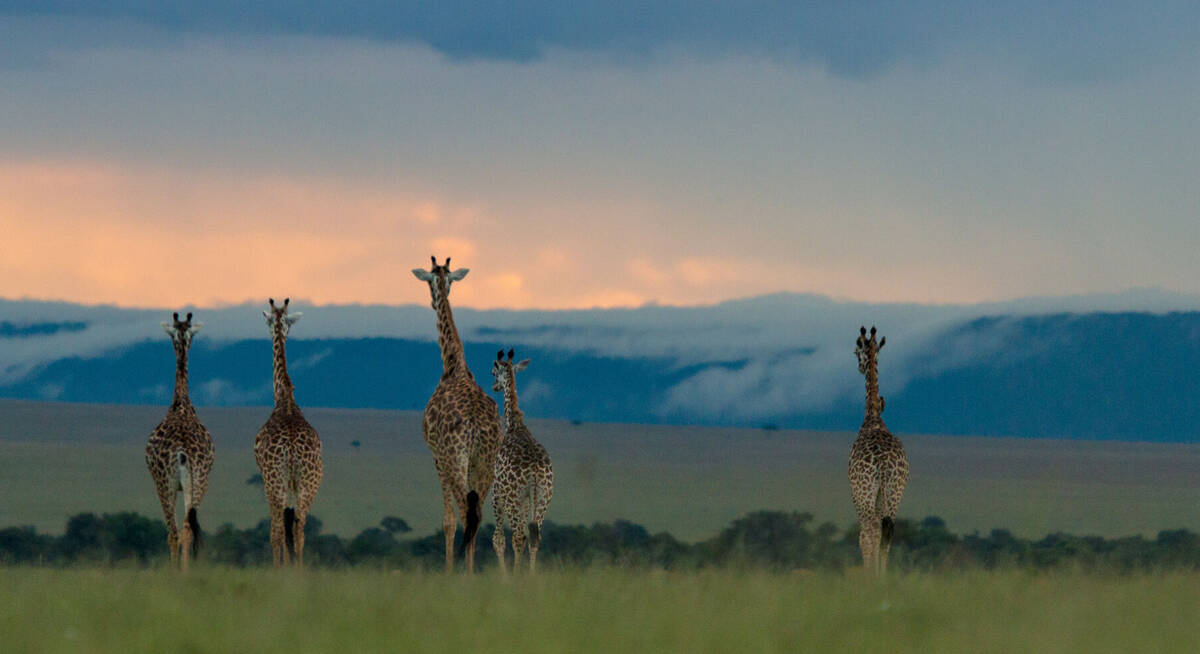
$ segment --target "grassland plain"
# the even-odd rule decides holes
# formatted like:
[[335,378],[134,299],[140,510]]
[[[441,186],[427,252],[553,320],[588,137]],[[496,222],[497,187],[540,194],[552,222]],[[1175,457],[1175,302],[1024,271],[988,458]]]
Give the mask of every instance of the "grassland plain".
[[[708,538],[737,517],[754,510],[805,511],[845,528],[854,522],[845,469],[853,433],[607,424],[574,425],[564,421],[530,420],[533,431],[554,457],[557,489],[548,519],[564,524],[626,519],[689,541]],[[900,510],[903,518],[939,515],[958,533],[1002,527],[1031,539],[1052,532],[1121,536],[1200,526],[1200,445],[911,435],[902,433],[914,473]],[[161,514],[144,461],[145,439],[164,413],[162,407],[0,401],[0,526],[31,525],[46,533],[61,533],[69,515],[133,510],[148,516]],[[423,441],[418,412],[324,409],[305,409],[324,442],[326,477],[314,508],[327,532],[350,536],[391,514],[406,519],[418,535],[440,530],[442,502],[432,459]],[[269,412],[266,408],[200,408],[199,413],[215,437],[216,459],[209,493],[200,512],[206,530],[226,522],[249,528],[267,515],[261,488],[245,483],[256,471],[251,449],[254,435]]]
[[1200,577],[1195,573],[1123,576],[979,571],[956,575],[898,574],[877,582],[852,574],[776,574],[727,570],[685,573],[615,569],[547,570],[538,576],[503,580],[493,574],[471,576],[415,573],[237,570],[201,566],[184,576],[162,569],[0,569],[0,628],[5,652],[109,652],[158,651],[196,652],[439,651],[564,652],[774,652],[778,651],[861,652],[1193,652],[1200,635]]

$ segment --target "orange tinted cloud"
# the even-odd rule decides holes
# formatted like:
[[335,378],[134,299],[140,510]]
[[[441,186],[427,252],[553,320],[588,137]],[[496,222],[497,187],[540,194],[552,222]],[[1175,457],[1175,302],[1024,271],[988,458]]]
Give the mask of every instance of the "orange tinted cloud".
[[[481,206],[451,197],[378,183],[204,170],[149,169],[84,160],[0,163],[0,296],[139,306],[218,305],[285,295],[318,303],[427,303],[429,290],[411,277],[410,269],[429,266],[429,256],[452,257],[454,266],[471,268],[471,278],[455,287],[454,301],[460,306],[551,309],[634,306],[646,303],[697,304],[780,291],[808,291],[873,301],[888,300],[947,301],[970,295],[981,280],[962,275],[947,279],[938,265],[912,266],[887,276],[844,257],[809,262],[795,255],[741,258],[732,249],[740,226],[730,225],[728,234],[710,229],[664,238],[650,220],[625,220],[610,207],[558,206],[536,196],[513,206]],[[923,280],[922,296],[913,297],[911,279]],[[649,210],[631,205],[631,216]],[[564,222],[563,215],[588,219]]]

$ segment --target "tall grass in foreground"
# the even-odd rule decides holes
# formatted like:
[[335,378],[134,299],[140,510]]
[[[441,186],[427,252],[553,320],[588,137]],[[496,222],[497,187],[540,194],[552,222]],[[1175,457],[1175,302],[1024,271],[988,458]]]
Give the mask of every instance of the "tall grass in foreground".
[[1117,576],[1072,573],[972,572],[961,574],[899,574],[877,581],[854,574],[778,574],[724,570],[685,573],[615,569],[548,570],[539,576],[504,580],[491,572],[473,577],[413,572],[239,570],[203,566],[184,576],[167,570],[0,568],[0,649],[6,652],[156,652],[367,652],[376,651],[635,652],[658,651],[703,652],[767,651],[944,652],[1193,651],[1200,636],[1200,573]]

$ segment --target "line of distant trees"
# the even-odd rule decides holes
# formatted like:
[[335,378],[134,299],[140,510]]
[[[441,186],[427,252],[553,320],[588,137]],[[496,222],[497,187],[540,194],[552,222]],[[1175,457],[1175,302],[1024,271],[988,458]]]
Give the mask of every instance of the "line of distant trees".
[[[655,568],[686,569],[725,566],[788,570],[803,569],[840,570],[859,565],[858,528],[843,530],[830,523],[814,525],[811,514],[762,511],[741,516],[714,537],[691,545],[665,533],[652,534],[642,526],[622,520],[588,526],[544,523],[539,562],[544,566],[614,565]],[[1187,569],[1200,571],[1200,535],[1185,529],[1162,531],[1153,540],[1138,536],[1111,539],[1055,533],[1036,540],[1020,538],[1003,529],[965,535],[952,534],[940,518],[931,516],[919,521],[898,520],[891,558],[892,569],[949,570],[984,568],[1074,569],[1125,572]],[[0,530],[0,564],[58,566],[83,565],[153,565],[167,557],[165,525],[158,520],[126,512],[98,516],[88,512],[71,517],[62,536],[41,534],[31,527],[12,527]],[[321,521],[310,515],[306,527],[305,565],[333,568],[356,566],[439,569],[444,563],[444,544],[441,532],[418,538],[408,538],[409,526],[394,515],[348,539],[321,532]],[[269,524],[265,519],[253,528],[240,530],[227,523],[205,536],[200,558],[212,564],[237,567],[270,565]],[[482,566],[495,565],[490,546],[493,525],[486,525],[479,533]]]

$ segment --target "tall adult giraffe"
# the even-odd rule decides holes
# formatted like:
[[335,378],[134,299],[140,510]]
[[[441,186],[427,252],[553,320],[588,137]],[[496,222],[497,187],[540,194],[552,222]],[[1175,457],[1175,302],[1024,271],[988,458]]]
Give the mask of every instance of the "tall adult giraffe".
[[274,405],[271,415],[258,432],[254,446],[254,455],[262,476],[271,521],[270,540],[275,565],[288,564],[293,552],[298,566],[303,565],[304,529],[307,516],[323,478],[322,447],[318,433],[305,419],[294,398],[294,388],[287,371],[285,344],[291,326],[301,317],[302,313],[288,314],[289,298],[285,298],[283,305],[278,308],[270,298],[268,311],[262,312],[272,337]]
[[856,351],[859,370],[866,380],[865,418],[850,452],[849,474],[852,496],[860,524],[860,547],[865,568],[874,568],[877,573],[885,572],[899,503],[907,483],[909,467],[901,441],[888,430],[881,417],[884,407],[884,398],[879,395],[877,354],[887,342],[885,337],[876,342],[876,328],[872,326],[869,337],[865,326],[860,328]]
[[437,320],[438,337],[443,366],[441,378],[425,409],[423,424],[424,438],[433,455],[443,492],[446,571],[453,570],[454,554],[453,542],[459,513],[464,523],[463,545],[468,573],[474,570],[475,539],[481,519],[482,506],[493,483],[493,467],[502,439],[496,402],[479,387],[465,361],[462,343],[455,325],[448,297],[452,283],[463,279],[469,271],[464,268],[451,272],[449,257],[444,265],[438,265],[435,257],[431,257],[433,270],[413,269],[414,276],[428,283]]
[[[157,489],[168,530],[168,543],[172,564],[181,561],[182,570],[188,570],[190,557],[198,550],[201,536],[197,510],[207,490],[214,452],[211,436],[199,420],[188,394],[188,353],[194,336],[203,323],[192,323],[192,313],[187,313],[185,320],[179,321],[179,313],[173,313],[171,322],[163,322],[162,327],[171,339],[176,354],[176,370],[174,396],[166,415],[151,435],[146,448],[146,462]],[[175,514],[177,494],[183,492],[185,518],[181,529],[176,523]]]

